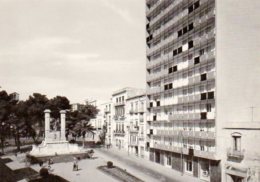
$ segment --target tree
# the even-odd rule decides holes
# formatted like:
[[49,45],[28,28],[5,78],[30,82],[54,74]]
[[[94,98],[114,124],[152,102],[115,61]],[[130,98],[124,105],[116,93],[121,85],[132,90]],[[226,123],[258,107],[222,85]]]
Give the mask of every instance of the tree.
[[70,109],[70,102],[66,97],[62,96],[57,96],[53,98],[48,101],[46,108],[50,109],[51,111],[51,116],[55,119],[56,119],[60,118],[60,110],[66,110]]
[[11,124],[14,136],[16,145],[17,146],[17,150],[20,151],[20,144],[21,146],[20,138],[21,136],[29,131],[31,126],[30,125],[28,121],[28,113],[27,111],[28,107],[25,101],[19,101],[18,104],[15,105],[13,109],[13,112],[9,119],[10,123]]
[[90,123],[90,119],[95,118],[98,111],[96,107],[91,105],[85,105],[81,107],[76,111],[68,113],[68,117],[67,128],[68,128],[66,136],[68,136],[69,132],[76,140],[76,137],[81,137],[85,138],[86,133],[93,130],[93,126]]
[[25,101],[28,108],[27,110],[28,116],[27,124],[28,126],[28,132],[33,139],[36,144],[37,140],[41,133],[43,133],[44,129],[44,111],[47,107],[49,100],[46,96],[39,93],[35,93],[31,96],[29,96],[29,99]]
[[9,121],[9,117],[12,111],[13,106],[15,105],[17,101],[12,100],[12,97],[4,90],[0,92],[0,126],[1,132],[0,130],[0,135],[1,143],[2,153],[4,153],[4,143],[7,135],[10,134],[10,126],[8,122]]

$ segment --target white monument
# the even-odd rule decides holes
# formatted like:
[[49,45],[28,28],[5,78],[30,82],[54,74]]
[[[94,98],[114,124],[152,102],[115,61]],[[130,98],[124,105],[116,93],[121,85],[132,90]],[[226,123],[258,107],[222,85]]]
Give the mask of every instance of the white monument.
[[76,144],[71,144],[66,140],[65,133],[66,111],[62,110],[60,111],[60,115],[61,127],[60,131],[57,131],[57,127],[56,126],[54,130],[50,130],[50,112],[52,112],[48,109],[44,111],[45,115],[45,138],[43,142],[39,145],[38,146],[34,145],[33,146],[32,150],[30,153],[30,155],[38,157],[51,156],[57,155],[74,154],[84,153],[85,151],[80,147]]

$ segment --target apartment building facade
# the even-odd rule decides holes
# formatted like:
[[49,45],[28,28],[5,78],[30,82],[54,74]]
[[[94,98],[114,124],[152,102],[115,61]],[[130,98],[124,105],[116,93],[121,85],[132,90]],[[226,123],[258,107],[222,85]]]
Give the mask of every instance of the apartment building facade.
[[[240,111],[247,104],[252,105],[260,103],[253,98],[257,95],[253,90],[260,90],[253,83],[259,83],[258,71],[253,67],[257,66],[257,43],[248,41],[247,38],[252,39],[249,34],[251,29],[239,32],[239,26],[248,26],[248,23],[239,21],[241,17],[251,19],[251,14],[245,14],[246,10],[258,10],[254,5],[244,1],[238,2],[234,0],[225,1],[215,0],[146,0],[146,27],[147,59],[146,63],[148,105],[149,115],[147,119],[151,124],[149,132],[151,137],[150,146],[150,160],[172,168],[188,175],[192,175],[206,181],[218,181],[225,180],[221,172],[224,145],[223,122],[245,118],[249,113]],[[250,21],[250,27],[256,25],[257,20],[255,16],[255,21]],[[243,91],[245,82],[247,86],[246,98]],[[243,45],[243,55],[237,40]],[[246,59],[247,55],[251,59]],[[237,28],[233,31],[232,27]]]
[[105,140],[106,145],[110,146],[112,145],[113,135],[113,124],[112,120],[113,114],[112,115],[113,111],[113,108],[112,101],[108,101],[110,102],[107,102],[103,104],[104,112],[103,112],[104,114],[103,119],[104,117],[105,135],[106,133]]
[[112,100],[114,113],[112,123],[113,121],[113,135],[112,146],[114,146],[119,149],[122,149],[126,151],[128,150],[128,141],[127,126],[128,122],[127,124],[126,114],[127,116],[126,107],[126,100],[139,92],[140,92],[140,89],[132,88],[128,87],[115,91],[112,95]]
[[148,159],[149,155],[149,141],[147,137],[146,128],[147,130],[146,113],[147,115],[146,102],[147,98],[144,90],[138,94],[131,97],[126,100],[127,118],[127,123],[128,143],[128,152],[132,154],[135,154],[136,156]]

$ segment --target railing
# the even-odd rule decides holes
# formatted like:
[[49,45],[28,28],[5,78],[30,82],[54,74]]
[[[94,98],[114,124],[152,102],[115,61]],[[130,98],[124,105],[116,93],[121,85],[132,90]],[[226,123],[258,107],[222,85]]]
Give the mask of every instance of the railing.
[[211,159],[215,160],[216,156],[215,158],[215,152],[207,151],[194,150],[194,156],[200,157],[208,159]]
[[151,87],[151,89],[150,87],[148,91],[147,89],[147,94],[150,95],[148,94],[152,94],[160,92],[162,88],[160,87]]
[[114,135],[125,135],[125,131],[119,130],[114,130],[113,133],[114,131]]
[[106,108],[105,111],[105,113],[110,113],[111,112],[110,109]]
[[120,106],[125,105],[125,102],[119,102],[114,104],[116,105],[114,106]]
[[236,150],[232,148],[228,148],[227,152],[227,156],[231,158],[243,159],[244,157],[245,150],[244,149],[242,150]]
[[155,73],[151,73],[147,75],[147,81],[151,81],[159,78],[166,75],[167,74],[167,70],[165,69],[163,70],[159,71],[161,72]]

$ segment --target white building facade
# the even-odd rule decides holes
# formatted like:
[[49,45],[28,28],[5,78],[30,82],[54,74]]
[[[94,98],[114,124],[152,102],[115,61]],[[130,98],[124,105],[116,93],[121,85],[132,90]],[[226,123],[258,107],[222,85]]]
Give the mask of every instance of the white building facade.
[[134,154],[137,156],[144,158],[149,158],[149,140],[148,140],[146,131],[147,129],[147,123],[146,116],[147,112],[146,105],[147,95],[146,97],[145,91],[144,91],[139,94],[135,95],[131,97],[126,100],[127,118],[127,123],[128,147],[128,151],[130,154]]

